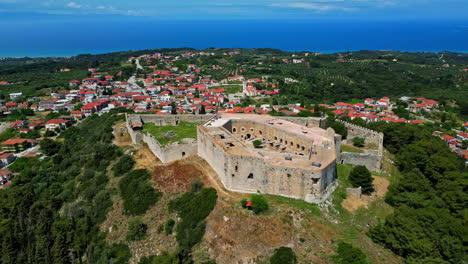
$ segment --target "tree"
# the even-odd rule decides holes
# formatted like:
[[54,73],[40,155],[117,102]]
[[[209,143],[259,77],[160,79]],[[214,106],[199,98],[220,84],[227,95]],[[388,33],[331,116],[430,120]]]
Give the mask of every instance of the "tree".
[[462,140],[462,149],[468,149],[468,140],[464,140],[463,142]]
[[327,128],[330,127],[334,129],[335,133],[336,133],[342,136],[342,139],[346,139],[347,135],[348,134],[347,129],[343,123],[338,122],[335,120],[331,118],[327,118],[327,122],[326,126]]
[[46,138],[40,142],[40,147],[43,152],[48,156],[51,156],[57,153],[59,150],[61,146],[61,144],[55,141],[48,138]]
[[352,245],[345,242],[340,242],[338,245],[337,254],[333,257],[335,264],[365,264],[369,263],[366,258],[366,255],[358,248],[353,247]]
[[365,142],[364,138],[360,137],[354,137],[352,140],[354,146],[359,147],[364,147]]
[[119,160],[113,167],[114,174],[117,176],[120,176],[129,172],[133,167],[135,163],[135,162],[131,156],[127,155],[123,155]]
[[263,196],[261,195],[251,195],[251,199],[252,209],[256,214],[259,214],[268,210],[269,208],[269,206],[267,202]]
[[56,135],[56,133],[52,130],[48,130],[44,133],[44,137],[52,137]]
[[372,183],[373,179],[370,172],[369,171],[365,166],[360,165],[355,167],[354,167],[350,173],[349,178],[349,180],[353,187],[361,187],[364,194],[369,194],[374,191],[374,188]]
[[169,235],[173,233],[173,228],[175,224],[175,221],[172,219],[170,219],[166,221],[164,225],[164,233],[167,235]]
[[147,234],[147,225],[139,218],[133,219],[135,220],[130,221],[128,231],[126,237],[127,241],[134,241],[141,240],[145,238]]
[[203,105],[202,104],[199,112],[199,114],[203,115],[206,114],[205,106]]
[[287,247],[281,247],[277,249],[276,249],[274,253],[270,259],[270,263],[273,264],[295,264],[297,263],[297,259],[295,254],[291,248]]
[[172,102],[171,105],[171,113],[172,115],[176,115],[177,113],[176,105],[175,102]]

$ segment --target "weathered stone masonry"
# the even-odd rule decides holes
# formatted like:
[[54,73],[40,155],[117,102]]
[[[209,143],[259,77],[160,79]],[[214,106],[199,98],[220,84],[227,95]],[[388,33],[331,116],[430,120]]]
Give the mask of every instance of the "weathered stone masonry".
[[[152,152],[164,163],[175,161],[188,156],[197,154],[206,160],[218,175],[225,187],[229,190],[250,193],[267,193],[300,199],[313,203],[320,203],[327,199],[336,186],[336,163],[363,165],[374,171],[380,171],[383,153],[383,134],[344,122],[348,130],[348,139],[344,142],[351,142],[352,138],[358,136],[363,137],[367,143],[377,144],[378,150],[366,150],[366,153],[340,153],[341,137],[331,129],[324,130],[326,120],[318,118],[276,117],[240,114],[242,115],[127,115],[127,128],[134,144],[142,142],[146,143]],[[197,141],[189,144],[172,144],[163,148],[156,139],[140,132],[144,123],[153,123],[160,126],[177,125],[182,121],[191,122],[206,122],[197,127]],[[252,144],[253,140],[260,140],[263,148],[255,149]]]

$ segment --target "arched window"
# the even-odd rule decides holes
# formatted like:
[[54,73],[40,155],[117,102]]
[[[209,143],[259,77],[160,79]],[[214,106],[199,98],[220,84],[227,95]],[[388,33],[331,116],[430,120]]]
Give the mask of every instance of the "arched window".
[[253,179],[254,178],[253,173],[250,173],[247,178],[249,179]]

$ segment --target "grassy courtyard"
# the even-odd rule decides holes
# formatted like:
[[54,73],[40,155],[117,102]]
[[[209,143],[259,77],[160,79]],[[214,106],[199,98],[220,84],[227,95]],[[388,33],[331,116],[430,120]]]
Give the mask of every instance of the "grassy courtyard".
[[[166,146],[175,142],[182,143],[182,138],[191,138],[196,139],[197,135],[197,127],[198,123],[190,122],[180,122],[178,126],[157,126],[151,123],[145,123],[143,127],[143,133],[148,133],[154,136],[159,142],[162,146]],[[166,134],[170,131],[175,132],[175,136],[171,137],[167,137]]]
[[341,151],[344,152],[360,153],[364,153],[364,150],[360,148],[356,147],[352,145],[348,145],[342,144],[341,147]]

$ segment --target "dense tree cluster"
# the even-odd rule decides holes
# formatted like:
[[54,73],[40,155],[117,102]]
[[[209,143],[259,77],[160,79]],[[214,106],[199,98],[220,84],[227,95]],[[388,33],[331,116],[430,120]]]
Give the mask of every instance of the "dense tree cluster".
[[112,203],[109,190],[105,188],[108,180],[106,170],[110,163],[121,154],[120,150],[112,144],[112,124],[121,117],[109,112],[100,117],[94,115],[78,126],[72,127],[63,134],[63,144],[57,145],[49,141],[50,146],[54,145],[49,151],[52,156],[43,160],[35,158],[19,158],[10,169],[20,173],[13,181],[9,188],[0,192],[0,227],[1,259],[2,263],[71,263],[85,259],[94,263],[126,263],[131,255],[127,246],[121,244],[107,245],[104,240],[104,236],[99,230],[99,225],[104,219]]
[[397,254],[406,258],[409,263],[461,263],[465,260],[467,231],[466,226],[466,214],[468,198],[466,192],[468,185],[468,174],[462,160],[449,150],[445,142],[433,136],[421,127],[398,123],[396,124],[374,123],[369,126],[385,134],[384,145],[391,152],[395,154],[396,163],[402,173],[401,177],[397,183],[392,184],[385,200],[396,209],[394,213],[387,217],[384,222],[372,229],[369,234],[373,240],[388,247]]
[[173,200],[169,203],[169,210],[172,211],[177,212],[181,220],[176,227],[176,238],[179,245],[179,251],[182,258],[189,258],[189,255],[193,246],[200,242],[205,232],[206,224],[205,219],[211,212],[216,204],[217,196],[216,190],[212,188],[205,188],[197,192],[187,192],[177,199]]
[[120,182],[119,187],[123,201],[123,213],[129,215],[139,215],[143,214],[152,206],[158,201],[162,194],[153,188],[150,184],[148,180],[150,179],[150,174],[146,169],[142,169],[132,171],[122,178]]

